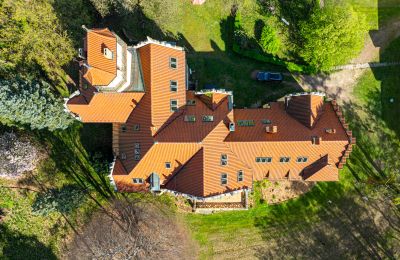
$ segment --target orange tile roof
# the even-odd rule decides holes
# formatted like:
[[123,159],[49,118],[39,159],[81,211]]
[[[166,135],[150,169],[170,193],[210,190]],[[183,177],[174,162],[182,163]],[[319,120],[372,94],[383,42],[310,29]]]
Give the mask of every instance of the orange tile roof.
[[142,93],[95,93],[91,100],[89,104],[73,104],[76,103],[74,99],[70,100],[67,104],[68,109],[73,113],[77,115],[81,118],[82,122],[89,123],[125,123],[133,110],[142,98],[144,94]]
[[[262,179],[281,180],[331,181],[338,180],[338,170],[345,162],[351,150],[350,140],[352,136],[345,123],[340,110],[334,103],[324,101],[322,95],[308,94],[294,95],[284,102],[272,102],[269,108],[257,109],[231,109],[229,94],[218,91],[210,91],[206,93],[186,91],[186,64],[184,51],[155,43],[145,43],[136,48],[139,53],[145,89],[145,93],[96,93],[93,97],[89,94],[71,99],[68,106],[71,111],[80,115],[84,122],[113,122],[113,150],[116,157],[113,174],[114,180],[121,191],[148,189],[148,179],[151,173],[159,174],[162,187],[201,197],[210,196],[252,186],[253,181]],[[170,111],[170,99],[177,99],[179,109],[176,113]],[[169,57],[175,57],[178,61],[178,69],[169,68]],[[257,157],[271,157],[272,161],[268,163],[255,162]],[[178,81],[178,90],[174,92],[170,90],[170,80]],[[141,178],[147,181],[144,185],[133,184],[132,178]],[[228,181],[226,185],[221,185],[221,174],[227,174]],[[227,155],[228,165],[221,165],[221,155]],[[238,181],[238,171],[243,171],[243,181]],[[289,162],[280,162],[280,157],[289,157]],[[212,117],[211,122],[203,121],[204,116]],[[306,161],[298,162],[297,157],[307,157]],[[165,167],[166,161],[172,164],[170,170]],[[230,128],[230,123],[235,123],[233,132]],[[140,147],[139,154],[135,151],[134,147]],[[191,104],[186,105],[186,100],[191,100]],[[111,35],[104,31],[106,38]],[[125,131],[121,128],[124,123]]]
[[[83,76],[91,85],[108,85],[116,77],[117,73],[117,41],[116,37],[110,30],[106,29],[92,29],[88,31],[86,40],[87,48],[87,62],[90,67]],[[109,50],[113,52],[113,59],[109,59],[104,56],[103,52],[104,48],[108,48]]]

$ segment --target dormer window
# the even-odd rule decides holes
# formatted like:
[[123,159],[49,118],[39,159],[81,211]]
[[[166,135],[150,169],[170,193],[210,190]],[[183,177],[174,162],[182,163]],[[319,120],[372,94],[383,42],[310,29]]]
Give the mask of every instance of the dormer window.
[[170,90],[173,92],[177,92],[178,84],[176,80],[171,80],[170,83]]
[[242,170],[239,170],[237,174],[237,180],[238,182],[242,182],[244,179],[244,174]]
[[188,99],[187,102],[187,104],[185,105],[190,106],[195,106],[196,104],[196,100],[194,100]]
[[103,49],[103,55],[108,59],[112,60],[113,58],[113,52],[111,50],[106,47]]
[[170,68],[175,69],[177,68],[177,58],[173,57],[170,57],[169,62],[169,64]]
[[185,115],[184,120],[186,122],[195,122],[196,120],[196,119],[195,115]]
[[126,132],[127,131],[127,127],[126,124],[122,124],[124,125],[121,125],[121,130],[122,132]]

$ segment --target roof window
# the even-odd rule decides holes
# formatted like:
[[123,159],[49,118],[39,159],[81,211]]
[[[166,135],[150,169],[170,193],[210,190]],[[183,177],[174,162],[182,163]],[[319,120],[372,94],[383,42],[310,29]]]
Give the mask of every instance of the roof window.
[[237,123],[238,126],[255,126],[255,121],[253,120],[238,120]]
[[171,68],[176,69],[177,67],[177,58],[173,57],[170,57],[169,62],[170,69]]
[[270,124],[273,122],[271,120],[267,119],[263,119],[261,120],[262,124]]
[[237,180],[238,182],[242,182],[244,179],[244,174],[242,170],[239,170],[237,174]]
[[142,178],[133,178],[133,183],[136,184],[143,184],[144,182]]
[[213,115],[203,115],[202,117],[202,121],[205,122],[213,122],[214,120],[214,119]]
[[178,84],[176,80],[170,80],[170,90],[173,92],[177,92],[178,88]]
[[165,162],[165,167],[166,169],[170,169],[171,167],[171,162]]
[[140,124],[134,124],[133,127],[133,131],[140,131]]
[[188,101],[187,99],[187,104],[185,105],[190,106],[195,106],[196,104],[196,100],[189,99]]
[[298,158],[297,156],[296,162],[299,163],[304,163],[308,161],[308,157],[303,156],[299,156]]
[[228,163],[228,158],[227,154],[221,154],[221,161],[220,161],[222,166],[226,166]]
[[170,102],[170,111],[173,112],[174,112],[178,110],[178,101],[173,99],[171,99]]
[[284,163],[288,163],[290,161],[290,157],[280,157],[280,158],[279,162]]
[[272,157],[256,157],[256,162],[259,163],[271,163],[272,161]]
[[187,122],[195,122],[196,120],[196,119],[195,115],[185,115],[184,117],[184,121]]
[[227,175],[226,173],[222,173],[221,176],[221,185],[227,185],[228,182]]

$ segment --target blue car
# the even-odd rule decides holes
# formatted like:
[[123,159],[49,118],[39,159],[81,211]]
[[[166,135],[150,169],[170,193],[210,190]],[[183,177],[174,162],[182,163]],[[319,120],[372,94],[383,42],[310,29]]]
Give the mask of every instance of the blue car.
[[283,75],[281,73],[273,72],[265,72],[261,71],[257,73],[256,77],[258,81],[268,81],[281,82],[283,79]]

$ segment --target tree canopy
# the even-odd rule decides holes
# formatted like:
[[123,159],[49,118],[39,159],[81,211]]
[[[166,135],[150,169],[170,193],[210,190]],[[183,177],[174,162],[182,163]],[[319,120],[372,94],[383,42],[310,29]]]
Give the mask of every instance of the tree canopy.
[[15,122],[24,125],[29,125],[31,129],[42,129],[46,128],[52,131],[59,129],[66,129],[73,121],[72,117],[64,111],[62,104],[54,97],[50,90],[50,85],[44,82],[35,82],[20,80],[8,81],[10,80],[0,80],[0,122]]
[[299,54],[305,61],[319,70],[326,71],[335,66],[344,64],[357,55],[363,47],[367,25],[365,17],[357,13],[348,5],[338,5],[336,6],[327,6],[323,8],[316,8],[315,12],[311,15],[309,19],[301,23],[299,32],[302,42],[299,47]]
[[275,54],[279,51],[280,45],[281,44],[279,38],[277,37],[277,33],[275,29],[269,25],[265,25],[262,30],[260,41],[259,41],[261,46],[264,51],[271,54]]
[[50,1],[33,0],[28,3],[23,0],[4,0],[0,2],[0,77],[5,78],[10,78],[16,75],[32,78],[37,78],[48,79],[56,85],[64,85],[65,75],[62,66],[71,61],[74,54],[73,43],[61,26],[58,18]]

